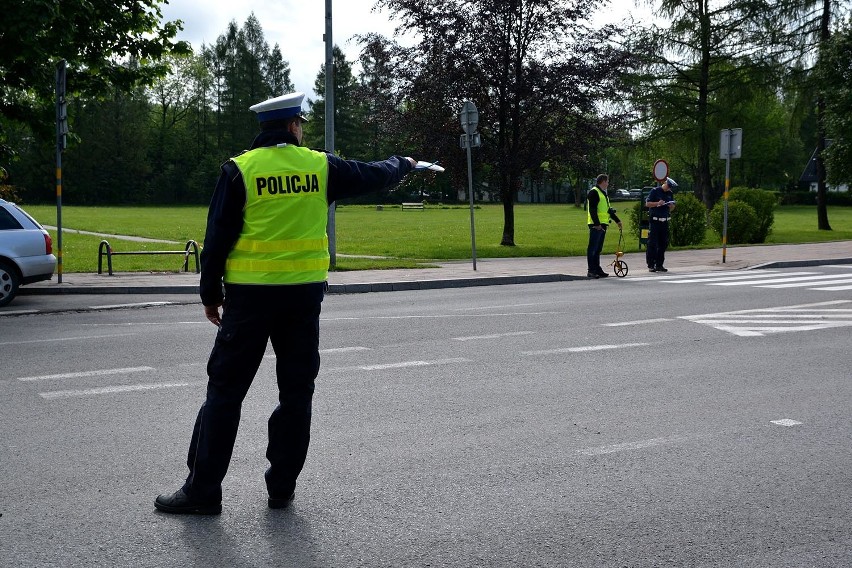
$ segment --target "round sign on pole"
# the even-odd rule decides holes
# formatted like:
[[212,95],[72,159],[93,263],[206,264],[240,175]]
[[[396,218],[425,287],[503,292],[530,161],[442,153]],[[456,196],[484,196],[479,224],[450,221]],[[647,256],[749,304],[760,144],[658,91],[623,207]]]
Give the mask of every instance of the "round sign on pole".
[[669,171],[667,162],[662,159],[658,159],[654,164],[653,169],[653,173],[654,177],[658,182],[662,182],[666,180]]
[[460,120],[462,128],[467,135],[471,135],[475,133],[478,125],[478,111],[475,105],[472,101],[466,101],[463,106],[460,112]]

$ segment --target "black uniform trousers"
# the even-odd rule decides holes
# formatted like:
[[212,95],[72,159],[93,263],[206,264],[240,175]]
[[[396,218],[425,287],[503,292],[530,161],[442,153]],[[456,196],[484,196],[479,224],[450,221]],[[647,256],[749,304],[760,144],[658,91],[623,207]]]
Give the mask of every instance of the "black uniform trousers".
[[190,472],[182,489],[193,499],[202,502],[221,502],[221,485],[229,466],[240,420],[242,403],[255,376],[270,339],[275,353],[279,403],[268,420],[269,436],[266,456],[271,464],[264,474],[268,490],[273,498],[285,498],[291,494],[305,461],[309,444],[312,401],[314,382],[319,370],[319,317],[326,284],[278,286],[227,285],[221,325],[207,365],[209,379],[206,398],[197,416],[187,459]]
[[652,218],[649,223],[649,232],[646,251],[646,257],[648,268],[657,268],[664,267],[665,254],[669,241],[669,221],[656,221]]

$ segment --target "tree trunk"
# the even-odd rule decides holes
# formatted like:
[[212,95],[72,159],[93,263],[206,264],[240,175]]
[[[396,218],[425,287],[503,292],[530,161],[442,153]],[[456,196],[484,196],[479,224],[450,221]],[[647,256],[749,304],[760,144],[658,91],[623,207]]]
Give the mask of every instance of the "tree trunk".
[[[828,221],[827,208],[827,195],[826,175],[823,158],[823,153],[826,146],[825,126],[824,122],[825,116],[825,100],[821,91],[817,99],[817,110],[818,136],[816,157],[817,189],[817,204],[818,230],[832,230]],[[830,11],[830,0],[823,0],[823,11],[820,24],[820,52],[827,44],[830,37],[829,23]],[[822,53],[819,58],[822,59]]]
[[709,159],[710,155],[710,146],[708,138],[708,107],[710,72],[710,61],[711,57],[710,48],[711,34],[710,17],[708,13],[709,7],[706,0],[700,0],[699,5],[699,15],[701,39],[701,50],[700,73],[698,88],[697,115],[699,142],[696,186],[701,190],[702,200],[707,208],[713,207],[714,198],[712,190]]
[[504,220],[504,225],[503,234],[501,242],[501,246],[515,246],[514,237],[514,206],[513,191],[511,190],[501,192],[503,196]]

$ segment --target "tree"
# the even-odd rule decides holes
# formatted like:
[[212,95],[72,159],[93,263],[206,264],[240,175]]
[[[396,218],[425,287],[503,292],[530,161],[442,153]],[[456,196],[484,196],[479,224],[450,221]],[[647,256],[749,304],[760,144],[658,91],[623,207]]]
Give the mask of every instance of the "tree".
[[734,97],[723,93],[737,90],[745,82],[760,78],[771,79],[766,70],[771,68],[768,56],[758,45],[758,38],[766,37],[764,16],[773,12],[764,0],[735,0],[719,3],[708,0],[661,0],[658,14],[672,23],[668,28],[639,29],[632,31],[630,47],[645,59],[644,74],[638,76],[640,86],[633,101],[643,114],[648,138],[664,137],[693,154],[693,175],[696,189],[706,206],[711,206],[716,199],[711,176],[711,154],[717,147],[718,133],[714,119],[721,110],[715,101]]
[[[180,21],[161,23],[160,0],[29,0],[5,2],[3,8],[4,25],[0,33],[0,117],[26,124],[42,137],[51,136],[54,119],[54,76],[56,63],[60,58],[67,61],[67,90],[83,97],[109,96],[116,88],[126,92],[163,74],[167,68],[160,60],[170,53],[186,53],[189,49],[186,43],[172,41],[181,27]],[[5,155],[0,154],[0,162],[7,161],[14,150],[7,143],[4,130],[0,130],[0,148],[6,148]]]
[[[361,125],[364,114],[364,106],[357,96],[358,84],[352,72],[352,64],[347,61],[342,50],[335,44],[332,53],[334,100],[334,117],[333,121],[335,152],[345,157],[359,157],[364,154],[365,142]],[[325,142],[325,102],[326,90],[325,85],[326,67],[323,63],[315,80],[314,89],[318,96],[317,100],[309,100],[311,123],[306,134],[308,145],[329,148]]]
[[[466,98],[478,105],[483,142],[482,155],[495,171],[489,182],[498,187],[505,214],[501,245],[514,246],[514,204],[524,172],[537,170],[544,161],[561,161],[564,155],[588,155],[588,148],[604,144],[615,121],[603,120],[600,105],[612,91],[625,67],[625,55],[604,45],[605,33],[597,34],[580,23],[598,6],[598,0],[379,0],[378,5],[393,10],[401,21],[401,30],[415,32],[420,42],[397,67],[407,84],[406,123],[418,129],[421,145],[432,153],[436,147],[458,154],[457,145],[459,129],[455,111]],[[542,153],[543,141],[558,139],[559,144],[548,144]]]
[[827,180],[835,184],[845,183],[852,184],[852,19],[850,19],[842,31],[835,34],[825,47],[821,55],[820,65],[817,70],[817,82],[821,87],[826,105],[824,119],[826,133],[834,142],[826,149],[825,158],[827,169]]
[[827,121],[825,92],[819,82],[819,67],[829,46],[832,30],[832,19],[837,20],[841,7],[849,11],[849,1],[840,0],[782,0],[776,8],[780,22],[787,25],[786,33],[783,37],[792,47],[791,51],[797,63],[813,62],[813,70],[809,74],[812,80],[805,82],[805,88],[810,91],[815,100],[817,124],[817,134],[815,158],[817,179],[817,222],[819,230],[831,230],[827,213],[825,154],[827,145],[826,138],[826,127]]

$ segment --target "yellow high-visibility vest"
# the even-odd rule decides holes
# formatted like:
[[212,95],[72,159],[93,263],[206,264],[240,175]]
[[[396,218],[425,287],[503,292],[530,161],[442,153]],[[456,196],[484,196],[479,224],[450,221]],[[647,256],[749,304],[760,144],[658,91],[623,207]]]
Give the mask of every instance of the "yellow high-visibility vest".
[[329,264],[328,239],[326,232],[328,209],[327,195],[328,163],[324,153],[288,144],[278,146],[257,148],[233,158],[244,180],[246,189],[246,205],[243,213],[244,223],[238,240],[226,260],[224,279],[225,283],[278,285],[326,282]]
[[[609,202],[605,193],[597,185],[591,190],[597,192],[600,198],[597,207],[597,211],[599,222],[602,224],[609,224],[611,220],[609,213]],[[593,225],[594,223],[591,213],[587,206],[587,225]]]

